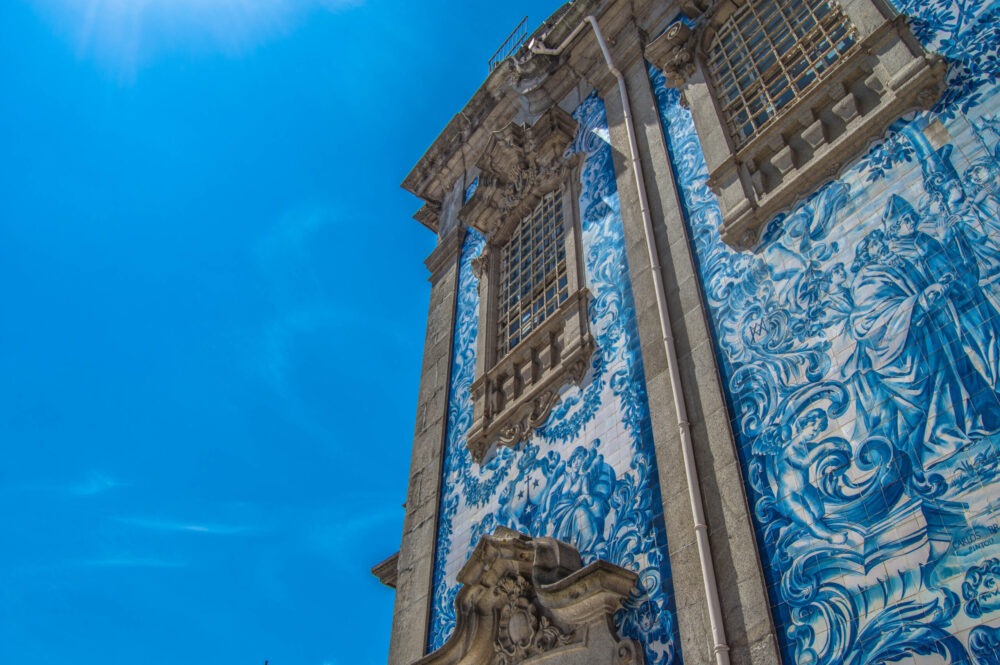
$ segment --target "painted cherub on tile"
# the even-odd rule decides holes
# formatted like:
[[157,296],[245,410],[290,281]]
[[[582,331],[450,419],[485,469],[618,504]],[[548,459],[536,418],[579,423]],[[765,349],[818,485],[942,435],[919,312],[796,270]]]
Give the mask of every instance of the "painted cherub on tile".
[[981,564],[970,567],[967,571],[962,586],[962,592],[965,611],[968,616],[975,619],[987,614],[1000,610],[1000,560],[994,557],[986,560]]
[[811,482],[811,469],[819,458],[829,453],[831,447],[827,441],[821,441],[821,435],[829,428],[829,419],[823,408],[810,408],[794,418],[790,426],[786,427],[782,441],[774,447],[773,454],[767,457],[767,465],[779,510],[783,515],[815,537],[839,545],[847,542],[847,533],[834,530],[829,525],[825,517],[826,509],[822,494]]
[[615,472],[596,451],[600,442],[595,440],[594,446],[589,450],[582,446],[577,446],[568,459],[555,470],[546,503],[546,518],[552,525],[554,537],[575,544],[581,552],[590,552],[603,538],[606,517],[610,511],[610,497],[615,485]]

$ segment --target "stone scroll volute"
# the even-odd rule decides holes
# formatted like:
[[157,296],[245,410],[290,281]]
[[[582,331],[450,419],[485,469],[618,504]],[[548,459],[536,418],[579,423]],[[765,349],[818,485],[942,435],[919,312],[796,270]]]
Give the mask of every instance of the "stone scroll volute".
[[614,631],[614,614],[632,590],[636,580],[635,573],[600,560],[583,567],[576,548],[551,538],[535,538],[501,527],[491,536],[484,536],[457,577],[462,586],[456,598],[456,626],[452,635],[441,648],[419,660],[413,665],[644,665],[643,650],[634,640],[622,638]]

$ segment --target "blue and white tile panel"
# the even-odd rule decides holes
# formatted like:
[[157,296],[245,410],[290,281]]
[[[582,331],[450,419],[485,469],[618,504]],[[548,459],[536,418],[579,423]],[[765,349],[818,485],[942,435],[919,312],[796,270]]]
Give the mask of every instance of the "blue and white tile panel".
[[464,441],[473,416],[469,390],[474,377],[478,292],[470,261],[481,252],[485,239],[471,230],[463,248],[461,263],[437,552],[429,649],[440,648],[455,627],[456,576],[480,538],[501,524],[531,535],[553,536],[576,545],[586,562],[602,558],[639,573],[640,587],[617,617],[620,632],[645,644],[650,665],[680,663],[666,542],[635,317],[606,118],[602,101],[592,95],[574,112],[580,127],[570,151],[585,154],[580,204],[587,287],[591,292],[590,323],[598,347],[582,387],[567,387],[547,423],[517,449],[503,449],[482,468],[470,460]]
[[857,163],[791,212],[773,219],[754,252],[735,252],[719,240],[719,206],[706,184],[706,167],[689,114],[657,70],[650,71],[686,212],[714,334],[785,662],[806,664],[933,663],[1000,664],[1000,333],[1000,121],[998,103],[1000,3],[945,0],[906,0],[899,9],[910,14],[917,37],[949,58],[949,89],[935,110],[903,119]]

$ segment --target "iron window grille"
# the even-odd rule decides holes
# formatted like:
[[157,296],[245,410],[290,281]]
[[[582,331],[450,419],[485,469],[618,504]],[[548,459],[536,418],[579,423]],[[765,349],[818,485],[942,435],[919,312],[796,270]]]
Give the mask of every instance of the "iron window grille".
[[589,331],[589,294],[585,286],[579,220],[579,189],[582,154],[566,151],[579,129],[572,117],[558,106],[552,106],[530,124],[511,123],[491,135],[475,163],[479,185],[460,209],[461,220],[487,237],[483,252],[472,261],[480,297],[475,378],[470,387],[474,415],[465,441],[473,459],[482,464],[498,446],[513,446],[528,439],[545,421],[566,386],[582,383],[597,344]]
[[857,43],[855,28],[838,3],[822,0],[801,0],[793,3],[765,0],[746,3],[732,14],[720,27],[709,51],[707,64],[715,85],[717,98],[734,142],[740,147],[771,121],[798,96],[814,85],[837,60]]
[[497,320],[498,324],[497,357],[502,357],[511,351],[525,337],[556,311],[569,295],[561,192],[551,192],[543,197],[532,213],[522,220],[500,252],[500,263]]

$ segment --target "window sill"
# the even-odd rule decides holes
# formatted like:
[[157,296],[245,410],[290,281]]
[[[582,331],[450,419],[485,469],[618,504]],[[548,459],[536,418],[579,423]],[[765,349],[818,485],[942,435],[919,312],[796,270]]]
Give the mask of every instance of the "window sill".
[[558,399],[560,389],[569,384],[578,384],[583,378],[596,345],[587,325],[589,293],[584,287],[567,298],[554,313],[472,384],[471,389],[474,411],[474,420],[468,435],[467,444],[474,460],[481,463],[495,446],[514,446],[528,438],[532,430],[544,423]]
[[780,116],[727,159],[710,171],[709,184],[719,196],[724,220],[719,230],[725,243],[740,249],[751,248],[757,244],[763,226],[776,214],[791,207],[837,175],[873,141],[881,137],[891,123],[908,111],[928,108],[939,98],[943,88],[946,67],[940,56],[925,56],[919,48],[909,47],[913,40],[902,16],[887,22],[843,57],[822,81],[782,111]]

